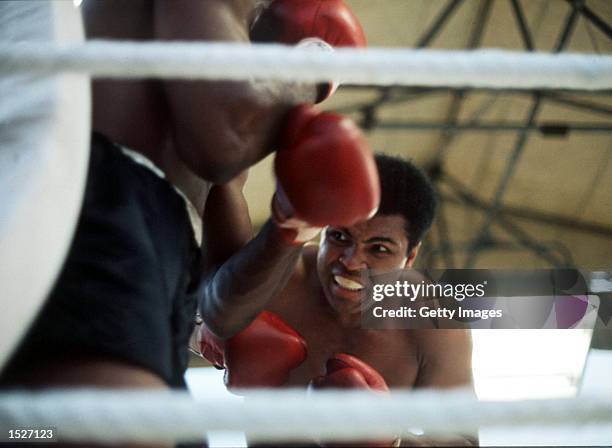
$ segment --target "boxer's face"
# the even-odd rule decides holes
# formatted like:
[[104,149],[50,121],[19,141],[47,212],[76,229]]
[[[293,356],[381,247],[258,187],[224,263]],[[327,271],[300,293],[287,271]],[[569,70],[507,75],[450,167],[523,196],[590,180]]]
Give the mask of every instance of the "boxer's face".
[[409,268],[413,263],[416,250],[407,253],[409,241],[405,229],[405,218],[399,215],[381,215],[347,228],[328,227],[322,237],[317,259],[317,272],[325,295],[332,308],[339,313],[354,313],[359,312],[364,290],[367,270],[373,270],[377,272],[385,272]]

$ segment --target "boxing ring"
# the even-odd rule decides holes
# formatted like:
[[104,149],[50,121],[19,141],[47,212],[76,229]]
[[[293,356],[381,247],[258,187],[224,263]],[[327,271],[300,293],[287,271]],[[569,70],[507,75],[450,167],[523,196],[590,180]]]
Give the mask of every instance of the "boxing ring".
[[[11,93],[12,102],[4,100],[4,123],[32,126],[32,117],[21,118],[21,99],[27,90],[35,97],[33,104],[45,104],[35,142],[27,131],[17,135],[2,127],[1,167],[0,200],[16,199],[2,213],[0,233],[0,278],[2,307],[7,309],[0,332],[0,363],[4,362],[40,308],[65,255],[77,217],[86,175],[89,129],[89,77],[141,78],[145,77],[226,80],[271,79],[308,82],[336,80],[357,85],[402,85],[517,89],[612,90],[612,57],[600,55],[527,53],[493,50],[451,51],[371,49],[365,50],[340,49],[331,55],[277,45],[258,46],[215,43],[142,43],[101,41],[83,42],[82,29],[69,2],[50,4],[48,14],[57,21],[48,26],[49,32],[33,39],[7,25],[23,16],[9,14],[10,2],[0,8],[4,32],[0,41],[0,75],[4,92]],[[248,400],[236,401],[213,395],[196,400],[186,393],[162,391],[89,390],[0,393],[0,429],[4,434],[9,428],[56,427],[61,441],[129,442],[198,441],[208,432],[229,431],[243,432],[253,441],[299,441],[330,438],[337,440],[372,440],[419,431],[431,435],[471,434],[479,429],[530,427],[584,431],[596,431],[612,443],[612,394],[595,394],[574,398],[512,402],[478,401],[471,393],[458,391],[395,391],[388,396],[356,391],[309,394],[294,390],[250,391]],[[32,210],[23,206],[47,194],[54,198],[38,208],[38,222],[32,222]],[[51,242],[37,231],[41,220],[56,231]],[[30,259],[38,259],[36,281],[23,281],[32,277]],[[72,35],[57,23],[71,22]],[[23,173],[20,182],[15,181],[15,172]],[[13,262],[16,253],[24,263]]]
[[362,440],[379,440],[397,435],[407,436],[416,431],[432,436],[471,434],[482,428],[517,428],[536,425],[541,428],[561,427],[567,431],[593,431],[596,425],[598,434],[605,434],[609,441],[612,434],[612,401],[609,396],[595,395],[578,399],[535,400],[512,402],[480,402],[469,392],[413,391],[396,390],[386,397],[367,391],[322,392],[311,395],[299,390],[251,391],[242,403],[215,398],[202,398],[196,401],[185,392],[72,390],[68,391],[3,393],[0,398],[0,418],[2,429],[27,427],[58,428],[58,433],[64,441],[124,442],[201,441],[205,432],[242,431],[253,441]]
[[372,48],[366,49],[339,48],[332,53],[315,51],[274,44],[197,43],[187,42],[160,43],[156,42],[117,42],[92,40],[85,43],[62,46],[40,43],[34,44],[22,42],[18,45],[0,42],[1,72],[31,71],[47,74],[70,72],[110,78],[143,78],[147,77],[219,80],[233,80],[272,79],[295,82],[321,82],[335,80],[356,85],[444,87],[471,87],[501,89],[520,89],[609,90],[612,85],[612,57],[589,54],[559,54],[494,50],[452,51]]
[[[539,426],[536,419],[533,425],[489,427],[484,427],[478,430],[479,441],[482,446],[594,446],[609,445],[611,436],[604,425],[586,425],[579,427],[570,425],[563,427],[556,425]],[[534,399],[534,395],[545,398],[573,397],[581,398],[597,394],[612,395],[612,386],[608,379],[608,373],[612,368],[612,353],[607,350],[591,350],[585,368],[578,381],[578,391],[570,390],[566,384],[554,389],[550,386],[544,391],[538,387],[547,380],[555,384],[555,376],[534,375],[532,379],[537,380],[537,389],[522,389],[522,395],[532,395],[528,398],[524,397],[518,400]],[[216,397],[220,400],[233,400],[240,403],[244,398],[228,393],[223,383],[223,372],[210,368],[191,368],[185,373],[191,394],[196,400],[202,397]],[[206,434],[210,448],[225,447],[246,447],[247,443],[243,433],[220,431]],[[476,377],[476,391],[480,400],[492,400],[490,391],[479,386],[480,381]],[[500,399],[498,390],[494,401],[508,401],[507,395]]]

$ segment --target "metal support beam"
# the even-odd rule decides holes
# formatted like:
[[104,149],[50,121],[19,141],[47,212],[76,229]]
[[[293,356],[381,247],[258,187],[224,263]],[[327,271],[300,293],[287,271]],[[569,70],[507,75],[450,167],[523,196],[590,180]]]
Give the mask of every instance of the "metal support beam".
[[[555,47],[554,52],[557,53],[561,52],[566,45],[573,31],[578,18],[579,9],[573,7],[566,19],[565,25],[561,34]],[[576,5],[576,2],[572,3]]]
[[608,116],[612,116],[612,108],[590,101],[572,98],[565,95],[559,94],[552,92],[541,92],[541,96],[543,96],[547,102],[552,102],[571,107],[579,110]]
[[[387,103],[392,98],[391,93],[391,88],[385,87],[379,90],[379,98],[376,100],[359,108],[362,115],[361,125],[364,129],[369,131],[375,128],[377,123],[378,108]],[[463,0],[451,0],[441,12],[432,25],[422,36],[416,44],[416,48],[422,48],[427,46],[437,35],[441,29]]]
[[[519,243],[513,241],[499,240],[491,240],[481,251],[527,252],[532,252],[532,250]],[[439,248],[435,247],[427,251],[423,251],[421,263],[420,263],[418,268],[430,268],[435,267],[435,262],[442,249]],[[471,246],[471,242],[457,242],[454,246],[455,252],[460,254],[469,251]],[[558,245],[558,241],[546,241],[541,244],[546,248],[549,253],[553,253],[554,248]],[[557,265],[565,267],[569,266],[573,267],[573,265],[570,258],[563,258],[564,261],[560,262],[557,259],[555,263],[551,263],[556,267]]]
[[[409,87],[405,89],[399,86],[395,86],[389,90],[389,97],[385,99],[384,104],[379,103],[380,97],[372,102],[353,104],[333,109],[339,113],[346,114],[358,112],[362,112],[366,108],[372,106],[375,102],[378,106],[387,105],[391,105],[410,102],[432,94],[437,94],[439,95],[446,94],[446,89],[441,90],[432,88],[417,88]],[[362,90],[357,86],[343,86],[343,90],[351,88],[357,90]],[[380,95],[384,94],[381,89]]]
[[499,226],[518,241],[520,245],[530,250],[537,256],[557,268],[568,267],[572,267],[574,261],[570,260],[562,260],[556,257],[547,246],[536,239],[531,237],[530,235],[510,220],[503,216],[496,220],[496,222]]
[[[533,238],[512,220],[521,219],[611,238],[612,228],[595,223],[526,208],[503,205],[503,196],[508,188],[529,136],[533,132],[540,132],[544,135],[563,137],[572,132],[612,132],[612,123],[559,122],[559,123],[537,121],[538,110],[545,101],[604,116],[612,116],[612,108],[601,103],[612,95],[612,90],[596,93],[598,102],[583,99],[592,96],[594,92],[586,91],[580,93],[581,98],[574,97],[575,93],[560,90],[492,89],[483,88],[465,89],[402,87],[357,86],[345,85],[345,89],[368,89],[379,92],[378,98],[371,102],[346,106],[340,109],[343,113],[361,112],[365,119],[364,123],[375,129],[407,129],[439,131],[443,133],[434,149],[434,162],[442,166],[446,151],[456,134],[460,132],[517,132],[517,137],[491,201],[480,200],[464,186],[461,194],[471,196],[469,200],[456,194],[444,196],[434,234],[426,238],[438,240],[428,248],[424,246],[422,255],[442,256],[447,267],[455,267],[458,254],[466,252],[474,257],[474,264],[479,250],[520,248],[529,250],[553,265],[571,264],[571,255],[565,246],[560,252],[552,248],[552,244]],[[483,92],[496,94],[529,95],[533,97],[531,109],[523,122],[481,122],[478,116],[462,123],[458,121],[464,96],[474,92]],[[406,103],[437,94],[448,95],[449,91],[453,94],[444,122],[430,121],[379,121],[377,113],[385,105]],[[455,203],[478,209],[485,213],[485,223],[468,246],[464,247],[450,239],[444,204]],[[577,20],[581,15],[592,22],[609,37],[612,37],[611,27],[588,8],[583,0],[566,0],[572,7],[560,29],[553,51],[560,52],[570,39]],[[440,33],[461,4],[461,0],[448,0],[427,29],[419,38],[414,46],[421,48],[429,46]],[[525,2],[518,0],[511,0],[512,11],[525,49],[533,51],[537,44],[527,22],[523,7]],[[476,48],[483,33],[491,1],[483,0],[469,38],[467,48]],[[518,242],[501,242],[491,236],[492,225],[510,236]],[[451,189],[459,189],[454,180],[441,170],[441,182],[446,182]]]
[[377,127],[378,121],[378,110],[380,106],[388,102],[391,97],[391,90],[389,87],[385,87],[379,90],[379,98],[362,107],[360,111],[362,115],[361,123],[361,128],[366,131],[370,131]]
[[[434,152],[434,160],[441,162],[456,133],[452,130],[452,126],[457,124],[458,119],[465,96],[465,91],[461,90],[455,90],[452,97],[445,121],[449,126],[441,135],[437,143],[436,149]],[[474,25],[469,37],[468,44],[468,49],[474,49],[479,46],[490,14],[492,4],[492,0],[484,0],[480,5]]]
[[[545,91],[568,94],[579,94],[582,96],[591,96],[599,98],[612,95],[612,89],[593,90],[585,89],[586,90],[574,89],[570,90],[564,89],[546,89],[504,88],[474,87],[452,87],[448,86],[438,87],[427,87],[401,86],[392,86],[397,91],[405,90],[409,92],[419,89],[423,90],[426,89],[432,93],[440,92],[444,93],[450,90],[464,90],[467,92],[493,92],[501,94],[505,93],[512,94],[524,94],[528,95],[536,92]],[[374,85],[343,84],[341,88],[345,91],[350,90],[372,90],[380,88],[380,86]]]
[[[441,173],[444,158],[455,136],[455,130],[451,127],[456,126],[465,96],[464,91],[460,90],[453,91],[451,102],[447,111],[446,122],[447,126],[442,132],[437,142],[437,146],[434,152],[433,164],[437,166],[437,170]],[[445,218],[444,204],[440,202],[438,212],[437,227],[440,244],[443,249],[442,252],[446,265],[450,268],[454,268],[455,264],[452,241]],[[490,13],[492,4],[492,0],[483,0],[480,5],[478,10],[476,19],[467,44],[469,49],[477,48],[480,45]]]
[[602,19],[584,4],[584,1],[566,0],[572,7],[576,9],[587,19],[592,23],[610,39],[612,39],[612,28]]
[[[573,265],[573,260],[566,250],[563,259],[558,258],[550,248],[545,244],[532,237],[506,216],[500,213],[496,216],[495,223],[518,242],[519,246],[523,247],[531,251],[537,256],[555,267],[568,267]],[[447,196],[443,196],[444,200],[450,202],[456,202],[476,208],[485,213],[490,210],[490,206],[477,198],[470,192],[462,188],[454,189],[457,201],[453,201],[452,197]],[[491,241],[494,241],[488,233],[479,239],[478,251],[480,252],[484,249],[490,249],[492,245]],[[466,251],[468,258],[473,250],[473,242],[470,249]]]
[[608,133],[612,132],[612,123],[608,124],[594,123],[545,123],[547,122],[526,124],[518,122],[476,122],[453,124],[442,122],[414,121],[401,121],[395,122],[387,121],[379,122],[376,124],[377,129],[394,130],[444,131],[479,132],[539,132],[547,136],[565,136],[570,133],[574,132],[587,133]]
[[[612,227],[568,217],[562,215],[546,212],[524,207],[518,207],[505,205],[499,212],[499,215],[522,219],[545,225],[560,227],[568,230],[586,233],[606,238],[612,239]],[[443,200],[449,201],[454,203],[467,203],[481,209],[488,209],[490,204],[479,198],[460,182],[453,177],[445,173],[442,179],[451,188],[461,193],[462,197],[461,202],[449,196],[442,196]]]
[[462,1],[463,0],[450,0],[445,7],[440,13],[428,30],[420,37],[415,45],[416,48],[423,48],[428,46],[431,42],[437,35],[443,26],[455,11]]
[[[482,240],[489,232],[491,226],[495,220],[497,214],[502,206],[502,199],[510,183],[528,139],[529,133],[525,131],[520,131],[513,150],[508,158],[505,170],[499,182],[492,201],[491,207],[486,213],[483,224],[477,232],[474,241],[472,249],[468,254],[465,264],[465,268],[471,268],[475,266],[477,260],[479,248]],[[555,48],[555,52],[560,52],[565,46],[569,40],[575,25],[577,17],[577,9],[572,8],[566,19],[565,23],[559,36]],[[541,105],[541,95],[535,92],[532,105],[526,121],[526,127],[533,126]],[[525,41],[526,47],[529,43]]]
[[534,46],[532,37],[527,25],[522,9],[518,0],[512,0],[511,4],[512,6],[513,12],[521,33],[522,40],[526,50],[530,51],[534,51]]
[[[535,239],[530,237],[527,233],[510,221],[507,217],[497,214],[495,217],[495,223],[508,233],[512,237],[517,241],[519,245],[533,252],[535,255],[556,267],[566,266],[568,261],[560,260],[552,254],[550,250],[543,244]],[[454,192],[460,201],[465,205],[477,208],[486,214],[488,214],[491,208],[480,201],[469,191],[462,189],[455,189]],[[487,249],[491,248],[491,241],[493,241],[489,232],[490,228],[493,224],[487,228],[487,233],[483,235],[478,239],[476,249],[473,241],[467,253],[468,259],[475,249],[480,253],[483,249]],[[444,196],[446,200],[449,200],[448,196]]]

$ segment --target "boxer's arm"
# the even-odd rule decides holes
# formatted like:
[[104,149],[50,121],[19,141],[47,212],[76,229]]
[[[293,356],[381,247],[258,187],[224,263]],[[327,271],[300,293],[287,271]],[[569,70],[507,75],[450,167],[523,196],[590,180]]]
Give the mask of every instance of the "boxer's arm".
[[[270,81],[235,82],[223,81],[214,82],[194,81],[169,81],[163,83],[167,98],[175,132],[174,138],[180,156],[190,169],[203,178],[218,183],[224,183],[275,149],[275,139],[281,119],[290,107],[301,102],[315,102],[317,92],[314,84],[289,84]],[[209,0],[203,1],[181,0],[157,0],[155,7],[155,33],[157,38],[164,40],[249,42],[249,29],[257,11],[256,6],[259,2],[252,0]]]
[[[248,239],[250,233],[236,229],[236,225],[250,226],[247,219],[248,211],[241,192],[241,185],[214,187],[205,208],[205,227],[209,233],[205,239],[209,244],[220,245],[212,248],[213,258],[208,260],[212,271],[206,278],[200,305],[203,318],[213,333],[226,338],[246,327],[284,286],[295,267],[304,243],[313,237],[312,229],[328,224],[349,225],[367,218],[375,212],[379,202],[380,185],[374,159],[363,135],[351,121],[337,114],[323,113],[308,107],[299,106],[290,113],[291,118],[286,120],[283,143],[275,162],[279,188],[272,204],[274,222],[267,222],[257,237],[240,249]],[[279,199],[280,186],[285,200]],[[223,247],[227,240],[229,247]]]
[[[414,388],[448,389],[453,388],[468,388],[473,390],[472,361],[472,340],[469,330],[426,330],[418,332],[418,341],[420,356],[419,370]],[[433,446],[430,444],[448,446],[478,446],[478,433],[443,437],[417,436],[413,438],[402,436],[402,446]]]
[[[24,373],[17,379],[19,386],[36,389],[41,388],[86,388],[109,389],[143,389],[150,390],[157,389],[161,390],[169,388],[159,376],[145,369],[119,361],[99,357],[82,359],[78,358],[71,360],[41,362],[36,370]],[[89,443],[69,444],[70,448],[103,448],[111,445],[94,445]],[[147,448],[172,448],[174,444],[166,443],[146,444]],[[144,448],[145,445],[137,444],[122,444],[126,448]],[[68,446],[61,443],[58,447]]]
[[427,330],[419,333],[419,351],[421,355],[419,372],[416,380],[415,387],[422,388],[436,388],[473,387],[472,371],[471,367],[472,349],[471,335],[469,330]]
[[247,203],[243,193],[243,189],[248,177],[248,171],[244,171],[228,183],[212,186],[206,201],[203,217],[203,239],[202,254],[204,261],[204,266],[208,268],[221,265],[250,241],[254,235]]
[[200,302],[200,311],[210,330],[218,336],[228,338],[245,328],[264,308],[275,295],[285,286],[294,269],[301,252],[301,246],[292,246],[284,243],[278,234],[278,229],[269,220],[254,239],[247,205],[242,190],[247,177],[245,173],[239,177],[224,185],[217,185],[212,188],[206,203],[204,214],[204,239],[203,250],[205,271]]

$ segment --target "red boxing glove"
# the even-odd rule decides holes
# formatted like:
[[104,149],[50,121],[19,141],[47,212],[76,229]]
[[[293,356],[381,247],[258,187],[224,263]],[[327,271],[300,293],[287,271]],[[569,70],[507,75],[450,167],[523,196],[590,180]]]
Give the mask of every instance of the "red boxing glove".
[[276,32],[273,40],[289,44],[295,44],[306,38],[316,37],[335,47],[347,46],[354,47],[365,47],[367,44],[364,32],[357,18],[343,0],[274,0],[259,19],[265,21],[267,26],[273,27]]
[[[388,393],[389,389],[382,375],[371,366],[358,358],[348,354],[336,354],[326,362],[326,375],[314,378],[309,385],[311,389],[324,389],[328,388],[345,389],[366,389],[384,393]],[[393,440],[360,442],[358,446],[371,447],[382,447],[399,446],[400,439],[396,437]],[[345,444],[327,443],[322,446],[339,447],[354,446],[354,444]]]
[[283,385],[288,379],[290,372],[301,364],[306,358],[306,344],[303,338],[277,315],[264,310],[245,330],[226,340],[216,337],[203,323],[200,332],[200,353],[216,367],[225,369],[225,383],[228,388],[278,387]]
[[277,188],[272,200],[272,219],[276,226],[279,234],[283,241],[290,245],[297,246],[302,245],[315,238],[322,228],[318,226],[313,226],[298,218],[293,217],[295,212],[281,186],[277,184]]
[[319,111],[311,105],[304,104],[296,107],[290,111],[285,123],[282,147],[278,150],[275,161],[275,171],[280,189],[275,196],[273,210],[281,210],[281,227],[299,228],[299,223],[305,223],[309,226],[318,227],[329,225],[345,227],[369,218],[376,213],[380,200],[380,183],[375,161],[364,136],[355,124],[348,118],[336,113]]
[[388,392],[389,389],[383,377],[371,366],[358,358],[348,354],[336,354],[326,362],[326,375],[314,378],[311,382],[311,387],[318,389],[322,388],[367,389],[378,391]]
[[[252,36],[252,41],[274,41],[289,44],[299,44],[331,50],[331,47],[365,47],[367,44],[364,32],[357,18],[343,0],[274,0],[262,14],[255,26]],[[331,95],[337,87],[337,83],[322,85],[316,102],[322,101]]]

